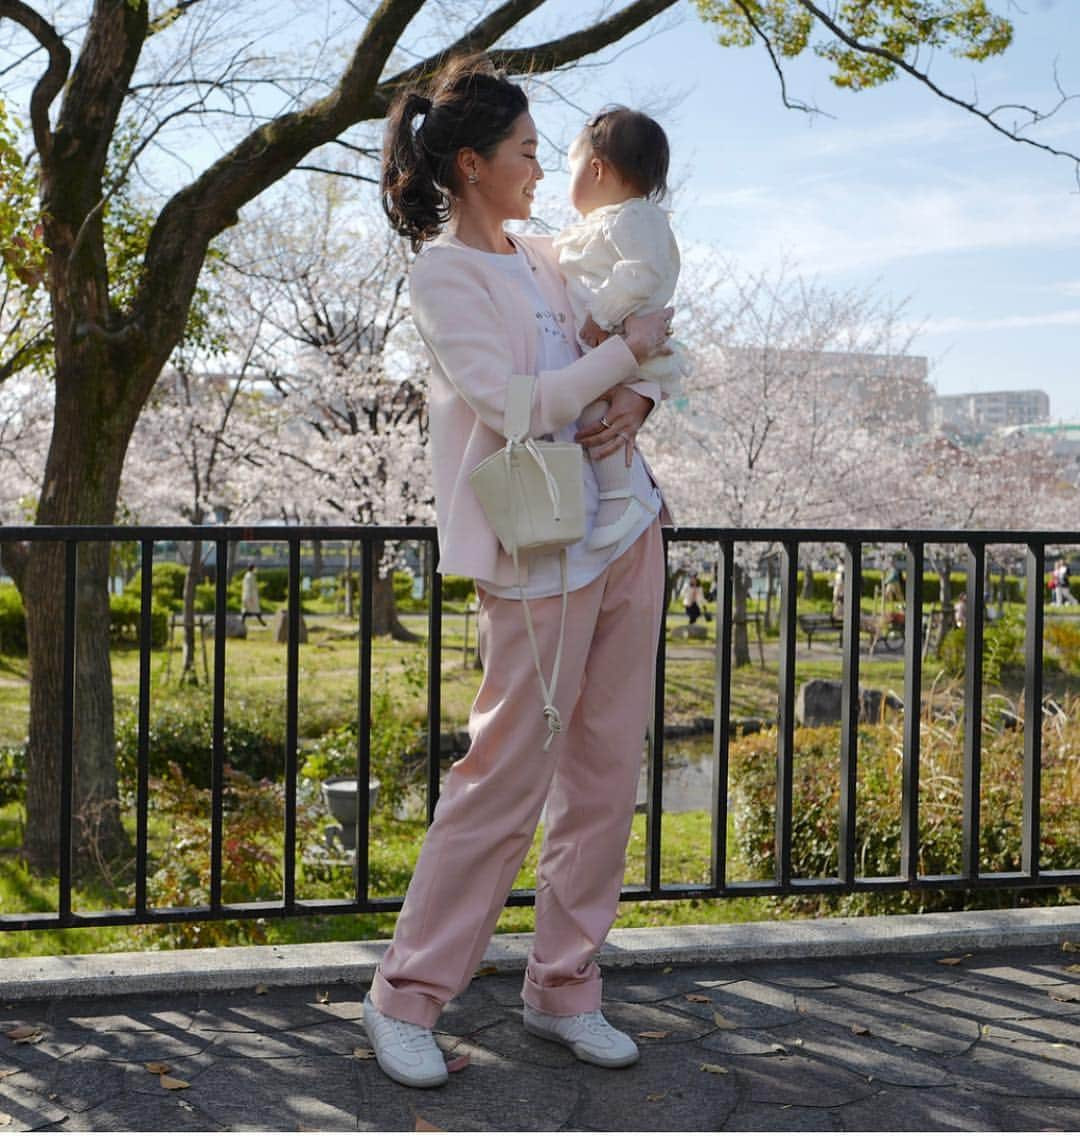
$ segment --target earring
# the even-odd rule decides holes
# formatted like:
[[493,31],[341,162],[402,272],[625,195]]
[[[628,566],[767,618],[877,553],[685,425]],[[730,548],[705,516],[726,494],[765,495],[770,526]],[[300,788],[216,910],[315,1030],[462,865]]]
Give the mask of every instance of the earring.
[[478,183],[479,179],[478,175],[474,172],[469,174],[467,180],[469,184],[474,184]]

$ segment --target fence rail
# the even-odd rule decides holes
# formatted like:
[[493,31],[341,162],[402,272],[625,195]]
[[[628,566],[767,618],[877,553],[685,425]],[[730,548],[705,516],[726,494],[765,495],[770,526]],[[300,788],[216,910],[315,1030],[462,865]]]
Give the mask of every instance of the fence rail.
[[[442,667],[442,580],[433,568],[438,558],[434,527],[205,526],[201,527],[12,527],[3,529],[4,543],[60,542],[64,547],[62,743],[60,793],[56,816],[59,844],[57,911],[0,915],[0,931],[397,910],[403,899],[370,895],[372,624],[376,549],[386,542],[416,542],[428,549],[426,801],[429,821],[439,795]],[[707,884],[664,883],[661,871],[666,640],[661,636],[648,760],[645,882],[624,888],[624,901],[926,889],[1026,889],[1080,884],[1080,868],[1047,869],[1040,865],[1043,690],[1043,587],[1049,551],[1080,547],[1080,532],[733,529],[669,527],[664,534],[667,549],[689,546],[693,557],[716,565],[716,602],[711,875]],[[844,589],[841,643],[842,675],[839,764],[840,798],[838,875],[807,880],[793,875],[792,834],[795,756],[798,574],[801,550],[842,549],[846,583],[862,581],[864,549],[902,548],[907,561],[906,604],[909,626],[919,627],[927,551],[945,546],[964,550],[967,598],[982,598],[987,584],[988,549],[1006,548],[1023,559],[1026,582],[1022,802],[1022,866],[1015,872],[986,872],[979,866],[983,698],[984,606],[967,606],[963,726],[962,865],[955,874],[920,874],[920,716],[905,714],[902,740],[901,873],[881,878],[857,875],[856,825],[859,782],[860,589]],[[288,552],[282,896],[276,900],[233,904],[222,901],[226,743],[226,636],[214,641],[209,904],[161,908],[148,903],[151,709],[151,585],[156,543],[207,542],[219,567],[228,566],[230,545],[239,542],[284,544]],[[72,860],[79,552],[86,543],[136,543],[141,574],[134,906],[92,914],[72,908]],[[356,758],[358,821],[353,896],[339,899],[310,899],[297,896],[297,795],[299,742],[301,554],[305,544],[328,541],[352,542],[360,547],[358,748]],[[728,881],[728,806],[733,637],[736,625],[736,552],[739,545],[779,551],[779,619],[774,878],[764,881]],[[904,648],[904,708],[921,709],[924,691],[922,638],[909,631]],[[229,574],[216,573],[215,622],[224,631]],[[532,891],[514,891],[507,904],[532,904]]]

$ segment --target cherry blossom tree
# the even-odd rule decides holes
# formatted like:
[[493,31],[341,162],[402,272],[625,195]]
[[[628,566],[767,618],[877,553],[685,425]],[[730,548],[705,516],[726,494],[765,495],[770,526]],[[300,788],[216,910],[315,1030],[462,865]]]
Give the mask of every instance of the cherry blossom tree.
[[[785,267],[775,273],[747,273],[722,261],[720,269],[688,278],[677,306],[679,338],[685,343],[692,371],[684,383],[685,405],[651,417],[655,467],[681,523],[742,528],[872,525],[878,502],[895,499],[905,485],[890,468],[888,480],[870,478],[883,449],[902,455],[906,441],[918,428],[919,408],[925,406],[925,383],[905,365],[910,336],[901,323],[902,308],[877,298],[870,290],[834,291]],[[736,663],[749,663],[746,617],[750,567],[774,552],[756,542],[742,547],[736,573]]]

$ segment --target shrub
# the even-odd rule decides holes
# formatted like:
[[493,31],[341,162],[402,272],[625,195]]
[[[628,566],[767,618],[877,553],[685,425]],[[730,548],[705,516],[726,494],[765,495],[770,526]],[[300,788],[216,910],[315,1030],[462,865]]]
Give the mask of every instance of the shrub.
[[[1004,671],[1023,666],[1024,629],[1017,618],[1007,613],[999,619],[984,627],[983,680],[992,684],[1000,683]],[[943,637],[939,654],[947,672],[955,676],[963,676],[966,668],[966,635],[963,629],[953,628]]]
[[21,802],[25,794],[26,770],[26,750],[21,747],[0,747],[0,807],[13,802]]
[[15,586],[0,586],[0,652],[15,655],[26,655],[27,649],[26,618],[21,596]]
[[1060,666],[1065,670],[1071,672],[1080,672],[1080,628],[1064,622],[1048,622],[1045,626],[1045,638],[1055,649],[1060,659]]
[[[182,606],[184,582],[187,570],[186,566],[173,562],[160,562],[154,564],[152,569],[151,590],[154,605],[167,610],[178,611]],[[125,585],[124,595],[139,598],[141,594],[141,571]]]
[[[151,713],[149,770],[152,776],[163,777],[174,765],[185,780],[197,788],[208,788],[211,782],[213,755],[213,714],[212,693],[199,689],[156,701]],[[232,700],[227,704],[224,728],[225,760],[234,769],[254,779],[279,777],[284,771],[285,737],[284,716],[278,703]],[[134,788],[137,774],[138,742],[137,711],[134,707],[118,712],[116,728],[118,771],[123,788],[129,792]]]
[[[282,891],[282,820],[284,816],[284,787],[278,782],[256,779],[229,767],[225,769],[227,796],[222,861],[222,893],[225,904],[280,898]],[[210,849],[211,809],[210,792],[187,781],[175,763],[150,782],[150,808],[153,813],[170,820],[171,834],[160,850],[153,851],[153,869],[146,883],[151,906],[164,908],[208,905],[210,901]],[[193,922],[166,926],[160,936],[163,943],[175,947],[202,947],[211,945],[262,942],[266,940],[264,924],[258,920]],[[309,835],[317,822],[312,808],[300,801],[297,807],[298,834]]]
[[[110,595],[110,636],[113,644],[139,644],[142,622],[141,603],[139,598],[126,593],[121,595]],[[152,605],[151,614],[150,643],[152,648],[162,648],[168,643],[169,625],[169,612],[161,606]]]
[[[395,699],[388,676],[384,671],[373,686],[371,707],[370,760],[371,775],[380,781],[379,807],[391,811],[401,803],[417,767],[422,763],[423,723],[407,716]],[[301,774],[305,778],[319,783],[331,776],[353,775],[356,770],[358,742],[357,723],[349,722],[327,733],[304,753]],[[403,659],[405,688],[415,694],[424,684],[419,658]]]
[[[792,871],[794,877],[829,878],[839,873],[839,728],[796,729],[792,824]],[[887,725],[866,725],[859,729],[859,778],[855,842],[857,854],[856,872],[859,877],[894,876],[900,873],[902,768],[898,727]],[[962,733],[935,730],[923,723],[921,756],[919,874],[957,874],[962,864]],[[739,876],[751,880],[774,878],[776,735],[774,731],[731,741],[732,814],[736,833],[734,854]],[[1023,734],[1015,731],[987,732],[984,739],[980,823],[981,860],[984,870],[1015,871],[1021,868],[1022,806],[1016,787],[1023,760]],[[1042,793],[1042,865],[1047,868],[1070,869],[1080,866],[1080,792],[1073,757],[1080,752],[1080,724],[1074,719],[1058,745],[1045,748]],[[1010,892],[982,891],[975,893],[925,890],[828,896],[796,896],[777,900],[780,911],[855,914],[955,909],[978,904],[1011,904]],[[1036,896],[1047,902],[1053,899],[1042,890]]]

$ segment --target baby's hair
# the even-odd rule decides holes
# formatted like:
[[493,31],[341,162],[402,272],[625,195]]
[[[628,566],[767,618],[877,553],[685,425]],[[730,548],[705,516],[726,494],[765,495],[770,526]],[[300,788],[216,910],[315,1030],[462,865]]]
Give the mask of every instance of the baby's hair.
[[619,175],[645,198],[659,200],[666,196],[669,159],[669,146],[666,134],[660,125],[648,115],[622,106],[613,106],[592,117],[586,124],[583,134],[597,156],[612,165]]

